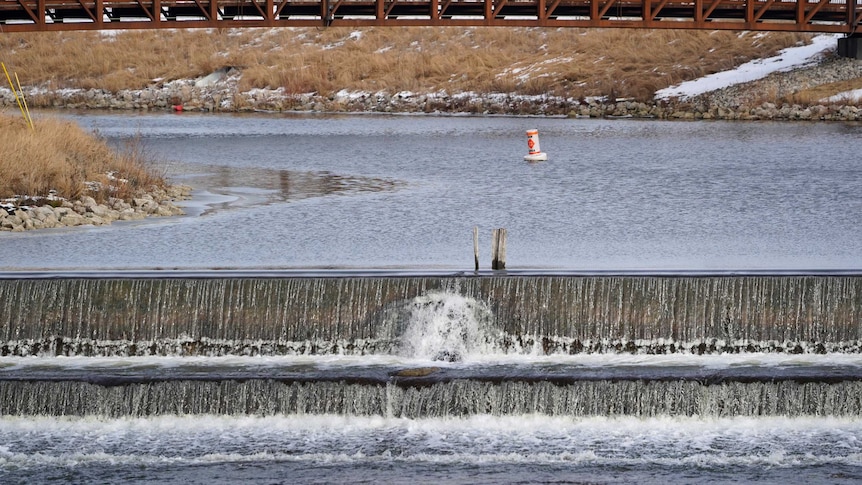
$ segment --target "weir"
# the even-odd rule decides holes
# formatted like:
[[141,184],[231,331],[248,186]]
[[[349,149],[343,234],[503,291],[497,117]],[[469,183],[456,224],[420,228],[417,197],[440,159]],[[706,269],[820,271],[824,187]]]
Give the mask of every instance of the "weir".
[[[0,415],[102,416],[107,417],[216,414],[221,415],[329,414],[414,419],[480,415],[641,416],[862,416],[862,361],[858,360],[862,315],[862,277],[849,275],[823,276],[458,276],[234,278],[29,278],[0,280]],[[781,365],[751,363],[770,352],[783,360]],[[729,364],[726,354],[746,354]],[[668,365],[668,354],[686,354]],[[583,358],[596,356],[599,363],[585,364]]]
[[[210,355],[393,354],[402,352],[407,323],[420,317],[433,320],[435,311],[450,321],[452,311],[465,312],[476,328],[457,331],[478,334],[483,346],[504,353],[576,354],[585,352],[696,353],[762,351],[798,353],[859,352],[862,338],[862,276],[491,276],[483,277],[211,278],[118,278],[20,279],[0,280],[0,355]],[[458,310],[452,310],[453,299],[459,299]]]
[[103,416],[107,417],[202,414],[236,415],[327,414],[405,418],[460,417],[480,414],[503,415],[543,414],[557,416],[746,416],[859,416],[862,412],[862,382],[853,381],[834,384],[782,382],[745,383],[733,382],[711,385],[688,381],[590,381],[561,385],[545,382],[490,382],[461,380],[427,386],[372,385],[338,382],[285,383],[272,380],[169,381],[113,386],[76,382],[37,381],[33,382],[0,381],[0,415]]

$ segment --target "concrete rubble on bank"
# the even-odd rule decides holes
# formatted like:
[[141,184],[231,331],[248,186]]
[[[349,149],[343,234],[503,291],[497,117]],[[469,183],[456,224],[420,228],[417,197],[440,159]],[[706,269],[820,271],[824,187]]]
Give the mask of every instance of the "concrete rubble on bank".
[[117,221],[139,220],[151,216],[160,216],[183,215],[183,210],[173,203],[178,200],[189,199],[192,188],[185,185],[175,185],[164,188],[155,188],[134,198],[129,202],[115,198],[109,198],[105,203],[97,203],[95,199],[89,196],[84,196],[75,201],[56,198],[34,200],[39,204],[17,205],[10,203],[0,204],[0,231],[18,232],[35,229],[69,227],[85,225],[105,225]]
[[[32,105],[41,107],[75,109],[142,110],[223,112],[262,111],[429,113],[453,113],[598,117],[621,117],[667,119],[780,120],[817,120],[862,121],[862,102],[858,99],[833,102],[818,100],[812,103],[795,102],[795,93],[824,84],[862,78],[862,61],[826,55],[822,61],[790,71],[773,73],[762,79],[735,85],[686,99],[655,99],[647,102],[596,97],[586,99],[547,95],[527,95],[499,93],[445,93],[380,92],[374,93],[342,91],[328,95],[287,93],[284,89],[255,89],[241,93],[237,86],[242,71],[229,66],[196,80],[180,80],[158,83],[144,89],[113,92],[96,89],[68,89],[52,91],[33,89],[26,94]],[[0,106],[13,107],[15,102],[11,91],[0,89]]]

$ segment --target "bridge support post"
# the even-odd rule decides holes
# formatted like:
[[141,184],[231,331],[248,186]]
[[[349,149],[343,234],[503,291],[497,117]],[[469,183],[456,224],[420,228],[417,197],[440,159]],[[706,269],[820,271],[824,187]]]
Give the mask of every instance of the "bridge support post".
[[95,0],[94,9],[94,21],[100,29],[104,27],[104,17],[105,13],[104,9],[103,0]]
[[40,28],[37,30],[45,30],[47,10],[46,7],[46,0],[38,0],[37,3],[37,13],[36,11],[37,18],[35,19],[36,23]]
[[840,56],[857,59],[862,59],[862,35],[857,34],[847,37],[838,39],[838,47],[837,51]]
[[156,26],[161,22],[162,11],[161,0],[153,0],[152,7],[152,19]]

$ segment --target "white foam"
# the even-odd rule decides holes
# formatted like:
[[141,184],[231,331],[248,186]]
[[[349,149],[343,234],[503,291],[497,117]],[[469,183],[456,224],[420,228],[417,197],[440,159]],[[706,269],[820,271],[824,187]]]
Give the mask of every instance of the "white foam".
[[187,356],[79,357],[0,357],[0,372],[57,369],[79,370],[146,369],[218,368],[255,369],[299,368],[313,370],[321,370],[375,367],[406,367],[430,364],[447,367],[464,367],[496,365],[535,366],[571,366],[577,368],[604,368],[612,366],[637,367],[695,367],[711,369],[721,369],[737,367],[799,367],[815,365],[823,366],[862,367],[862,355],[834,353],[826,354],[742,353],[697,355],[687,354],[663,354],[657,355],[621,353],[613,354],[538,355],[532,354],[469,353],[463,363],[433,362],[431,353],[439,347],[429,346],[419,357],[391,355],[303,355],[281,356],[221,356],[217,357]]
[[459,359],[488,352],[485,343],[489,341],[490,337],[483,321],[491,314],[484,305],[474,299],[466,297],[454,292],[430,292],[414,299],[410,308],[409,323],[402,337],[404,355],[420,359],[435,359],[443,355]]
[[48,466],[78,466],[96,463],[149,465],[170,463],[187,464],[305,461],[319,463],[366,463],[371,462],[457,464],[592,464],[616,466],[644,465],[717,467],[722,466],[772,467],[845,465],[862,467],[862,420],[855,418],[675,418],[597,417],[580,419],[531,415],[507,417],[488,416],[418,420],[295,415],[268,417],[229,417],[221,416],[165,417],[140,419],[42,418],[27,419],[7,417],[0,419],[0,469]]

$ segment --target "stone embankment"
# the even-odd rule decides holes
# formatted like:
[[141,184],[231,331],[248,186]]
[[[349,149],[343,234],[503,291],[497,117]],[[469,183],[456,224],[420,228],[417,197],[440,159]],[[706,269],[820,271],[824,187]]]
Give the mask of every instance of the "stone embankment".
[[[839,97],[835,100],[818,100],[806,103],[802,101],[806,96],[798,94],[829,84],[862,79],[862,60],[831,56],[827,56],[819,62],[784,72],[776,72],[756,81],[732,85],[683,100],[677,101],[668,118],[696,118],[772,120],[811,120],[862,121],[862,97]],[[781,101],[787,99],[799,99],[795,102]]]
[[[735,85],[690,98],[642,101],[611,99],[605,96],[586,99],[547,95],[455,93],[438,92],[428,93],[369,93],[342,91],[329,95],[287,93],[282,89],[258,89],[240,92],[237,85],[242,71],[226,67],[201,79],[164,82],[139,90],[122,90],[116,93],[95,89],[71,89],[52,91],[33,89],[28,94],[31,104],[42,107],[78,109],[208,111],[215,112],[269,111],[328,112],[455,113],[562,116],[651,118],[656,119],[791,120],[862,121],[862,101],[856,99],[804,102],[797,93],[825,84],[862,78],[862,61],[826,55],[820,62],[787,72],[777,72],[759,80]],[[15,107],[12,91],[0,89],[0,106]]]
[[104,203],[98,203],[91,197],[85,196],[73,201],[58,198],[42,199],[36,204],[14,206],[0,205],[0,231],[8,231],[17,232],[34,229],[68,227],[87,225],[105,225],[115,221],[139,220],[149,216],[167,216],[183,214],[183,210],[173,203],[178,200],[189,199],[191,192],[191,187],[183,185],[176,185],[165,188],[158,188],[134,198],[129,202],[115,198],[110,198]]

